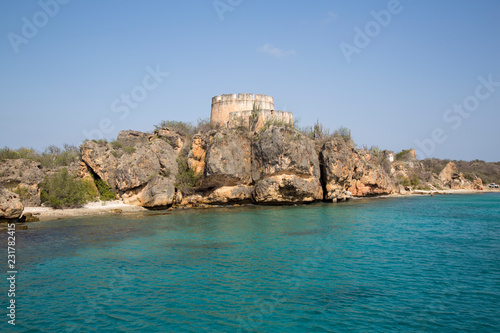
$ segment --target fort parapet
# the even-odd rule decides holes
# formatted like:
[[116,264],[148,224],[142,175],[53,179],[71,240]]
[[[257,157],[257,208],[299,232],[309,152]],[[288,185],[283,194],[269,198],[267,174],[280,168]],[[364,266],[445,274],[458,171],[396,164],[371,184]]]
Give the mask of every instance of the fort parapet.
[[227,94],[223,95],[212,97],[211,119],[211,123],[217,125],[225,127],[234,127],[243,125],[250,128],[251,123],[250,121],[253,110],[258,110],[257,119],[254,119],[255,124],[259,129],[267,120],[274,120],[278,122],[289,123],[293,123],[293,116],[292,112],[280,111],[274,110],[274,98],[266,95],[242,94]]

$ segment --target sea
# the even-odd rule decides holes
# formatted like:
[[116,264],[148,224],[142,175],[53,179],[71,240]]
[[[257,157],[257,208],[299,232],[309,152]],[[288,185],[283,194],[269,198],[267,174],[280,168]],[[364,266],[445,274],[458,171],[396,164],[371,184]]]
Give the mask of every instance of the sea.
[[[93,216],[31,223],[28,230],[15,230],[15,296],[8,296],[11,283],[7,262],[8,236],[4,228],[1,243],[4,258],[4,275],[0,297],[2,311],[0,331],[5,332],[431,332],[500,332],[500,192],[468,195],[444,195],[391,198],[360,199],[338,204],[325,203],[293,206],[253,206]],[[10,306],[12,298],[15,302],[15,321],[13,326]]]

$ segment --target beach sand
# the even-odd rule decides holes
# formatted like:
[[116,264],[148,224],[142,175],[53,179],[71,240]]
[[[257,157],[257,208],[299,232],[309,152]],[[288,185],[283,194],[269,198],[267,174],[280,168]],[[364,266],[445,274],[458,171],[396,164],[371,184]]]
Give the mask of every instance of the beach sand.
[[56,209],[45,207],[25,207],[23,213],[30,213],[40,218],[40,220],[47,220],[59,218],[65,218],[91,215],[114,214],[121,213],[144,212],[149,211],[142,207],[124,204],[121,200],[114,200],[116,201],[100,202],[95,202],[89,203],[80,208]]

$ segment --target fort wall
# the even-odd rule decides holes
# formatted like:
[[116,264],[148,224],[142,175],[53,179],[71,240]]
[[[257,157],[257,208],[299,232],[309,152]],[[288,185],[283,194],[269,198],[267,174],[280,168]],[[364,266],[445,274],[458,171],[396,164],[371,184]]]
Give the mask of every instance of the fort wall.
[[241,126],[243,126],[253,130],[258,130],[263,127],[267,121],[275,121],[280,122],[286,124],[293,124],[293,116],[292,112],[272,110],[261,110],[257,112],[257,118],[255,119],[253,124],[251,124],[252,111],[237,111],[229,113],[229,120],[227,124],[228,128],[235,128]]
[[243,94],[227,94],[223,95],[212,97],[211,122],[212,124],[227,125],[229,119],[229,115],[231,112],[246,111],[253,111],[254,105],[262,110],[274,110],[274,101],[273,97],[265,95]]

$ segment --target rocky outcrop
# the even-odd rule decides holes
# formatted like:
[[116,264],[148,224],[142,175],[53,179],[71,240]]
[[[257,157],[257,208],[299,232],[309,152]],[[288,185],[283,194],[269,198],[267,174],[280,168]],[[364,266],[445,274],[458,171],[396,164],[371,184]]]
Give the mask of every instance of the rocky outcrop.
[[154,132],[155,136],[164,140],[174,149],[178,156],[180,155],[183,149],[186,142],[186,136],[179,132],[174,129],[167,127],[163,127],[161,128],[157,128]]
[[210,204],[228,204],[239,203],[237,204],[252,203],[252,193],[253,187],[244,185],[239,185],[237,186],[227,186],[221,187],[215,190],[209,195],[203,199],[203,203]]
[[44,172],[40,163],[34,161],[23,159],[16,159],[14,160],[7,160],[1,163],[0,164],[0,184],[13,191],[18,195],[24,206],[39,206],[41,202],[39,193],[38,186],[44,179]]
[[320,178],[319,160],[315,149],[314,142],[292,128],[270,126],[254,136],[252,144],[252,178],[255,183],[254,198],[255,202],[268,204],[277,203],[300,203],[321,200],[323,196]]
[[251,183],[252,179],[251,171],[252,169],[251,141],[249,137],[244,134],[234,131],[220,131],[210,138],[205,159],[205,179],[206,183],[211,183],[225,186],[247,185]]
[[[119,134],[118,141],[123,145],[115,149],[110,143],[88,141],[81,147],[82,159],[89,171],[107,182],[110,187],[118,192],[125,203],[151,208],[165,207],[173,204],[176,193],[174,184],[178,166],[176,160],[177,154],[171,146],[164,140],[140,132],[130,131],[124,131]],[[81,175],[85,173],[84,167],[82,167]]]
[[367,152],[355,150],[351,142],[347,142],[342,138],[338,137],[326,142],[321,149],[320,153],[320,157],[325,195],[325,200],[342,201],[354,196],[369,196],[385,194],[391,194],[394,190],[394,185],[390,178],[380,165],[372,162],[370,154]]
[[116,172],[116,184],[121,193],[125,203],[146,207],[164,207],[173,204],[175,193],[174,180],[177,173],[176,153],[170,145],[161,139],[155,139],[149,144],[136,144],[134,153],[129,154],[125,154],[121,156]]
[[18,195],[8,190],[2,186],[0,186],[0,220],[16,220],[21,217],[24,207],[20,200]]
[[188,154],[188,164],[189,168],[193,170],[197,175],[202,175],[205,169],[206,147],[206,143],[202,135],[198,134],[193,137],[191,148]]
[[146,133],[141,132],[137,131],[121,131],[118,135],[116,141],[120,142],[123,146],[128,147],[132,147],[136,145],[138,143],[144,143],[142,144],[148,143],[150,135]]
[[109,143],[104,142],[86,141],[81,147],[81,153],[83,162],[88,166],[90,170],[103,180],[110,186],[112,190],[116,190],[116,169],[118,165],[118,154]]
[[439,175],[439,179],[442,183],[442,187],[447,187],[451,189],[455,189],[478,190],[483,189],[482,180],[476,176],[473,181],[466,179],[462,173],[460,173],[457,167],[454,162],[449,162],[442,170]]
[[337,201],[339,200],[344,201],[352,197],[352,193],[346,190],[354,185],[352,181],[355,164],[354,156],[354,148],[346,143],[343,139],[339,138],[326,142],[321,149],[319,156],[322,170],[322,178],[324,189],[324,199],[327,200]]
[[262,179],[257,182],[255,186],[253,197],[256,202],[266,204],[280,204],[305,203],[317,201],[322,199],[323,192],[318,179],[314,177],[303,177],[292,174],[277,174]]
[[460,174],[456,166],[453,162],[449,162],[441,172],[440,172],[439,176],[439,180],[446,184],[447,183],[453,182],[455,180],[459,180],[460,178]]

